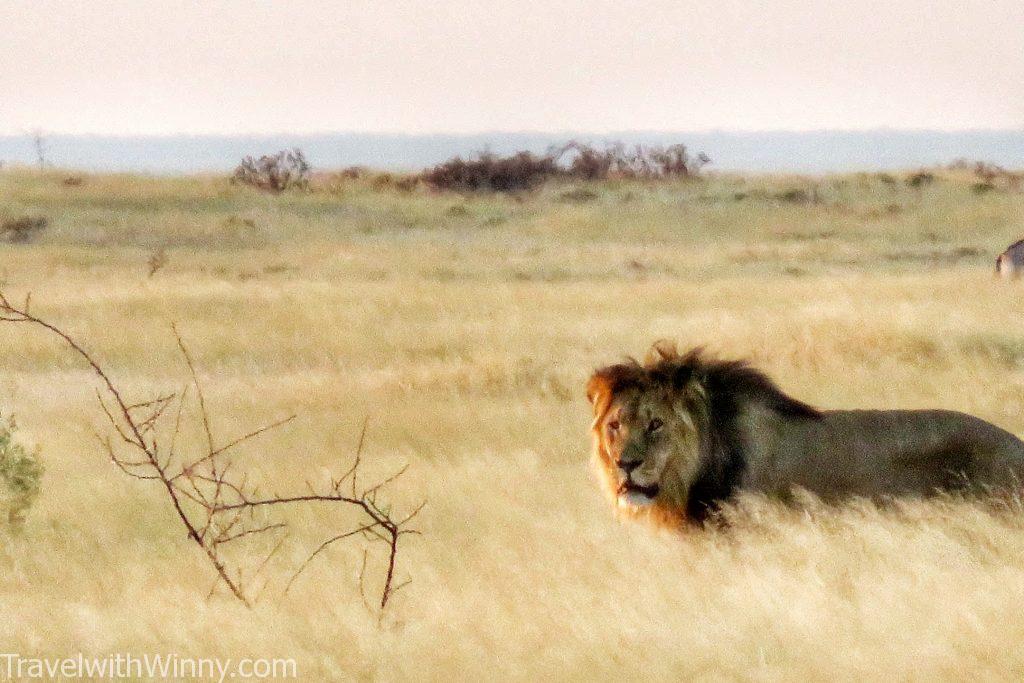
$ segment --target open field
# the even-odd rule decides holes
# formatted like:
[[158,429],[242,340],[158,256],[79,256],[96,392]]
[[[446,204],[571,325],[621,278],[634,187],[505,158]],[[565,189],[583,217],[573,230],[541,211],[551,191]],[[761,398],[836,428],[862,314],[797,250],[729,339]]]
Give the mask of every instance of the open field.
[[[50,338],[30,328],[0,325],[0,405],[40,444],[46,468],[43,491],[21,534],[0,537],[0,651],[37,655],[173,652],[184,656],[295,657],[301,677],[369,680],[474,678],[849,679],[1019,678],[1024,675],[1024,512],[953,502],[915,503],[883,513],[868,505],[794,511],[751,500],[729,529],[671,535],[617,522],[588,468],[590,413],[581,389],[591,369],[665,337],[752,358],[794,395],[822,407],[943,407],[963,410],[1024,434],[1024,289],[992,278],[994,256],[1024,233],[1024,194],[1010,189],[978,190],[970,175],[942,174],[933,182],[910,188],[904,176],[712,177],[701,181],[551,186],[522,197],[441,195],[325,180],[315,193],[272,196],[229,185],[225,179],[87,176],[81,186],[62,185],[63,175],[0,171],[0,217],[44,216],[51,226],[32,244],[0,245],[0,283],[10,296],[33,292],[34,308],[80,338],[127,389],[142,395],[178,386],[185,375],[168,325],[175,321],[195,356],[219,433],[227,436],[295,411],[300,419],[250,445],[244,461],[267,488],[286,489],[345,470],[368,415],[365,457],[379,473],[412,464],[391,495],[399,510],[429,501],[399,559],[401,577],[412,576],[379,624],[358,595],[359,544],[334,546],[282,596],[289,571],[338,519],[303,512],[256,608],[247,611],[222,590],[207,598],[213,575],[153,490],[112,468],[92,430],[103,425],[88,369]],[[163,248],[168,264],[149,278],[146,259]],[[269,539],[246,551],[262,558]]]

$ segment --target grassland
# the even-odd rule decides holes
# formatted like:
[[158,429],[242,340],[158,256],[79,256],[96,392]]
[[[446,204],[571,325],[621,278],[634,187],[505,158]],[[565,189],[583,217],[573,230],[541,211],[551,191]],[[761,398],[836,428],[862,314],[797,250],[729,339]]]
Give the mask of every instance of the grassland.
[[[407,461],[412,467],[391,496],[401,510],[427,499],[417,537],[402,551],[400,573],[412,577],[380,623],[364,607],[356,586],[361,557],[358,546],[335,546],[282,597],[283,582],[319,531],[345,521],[310,512],[293,520],[294,536],[253,611],[210,589],[214,578],[152,490],[113,469],[91,431],[102,424],[89,372],[51,338],[22,327],[0,325],[0,403],[40,445],[47,469],[42,494],[21,534],[0,536],[0,651],[37,655],[174,652],[184,656],[295,657],[303,679],[497,679],[1019,679],[1024,673],[1024,512],[946,501],[880,511],[868,505],[794,510],[748,500],[729,529],[671,535],[616,521],[587,467],[589,412],[581,391],[590,369],[665,337],[755,359],[795,395],[821,406],[944,407],[966,410],[1024,434],[1024,302],[1019,285],[993,280],[993,257],[1024,231],[1024,193],[975,190],[971,176],[948,174],[915,189],[901,176],[855,175],[818,178],[712,176],[700,181],[551,186],[528,195],[465,197],[322,179],[313,193],[271,196],[211,178],[86,177],[81,186],[65,186],[62,173],[0,172],[0,217],[45,216],[51,226],[31,245],[0,245],[0,280],[10,296],[33,292],[34,308],[79,337],[127,389],[142,395],[179,384],[184,374],[168,326],[175,320],[196,357],[219,433],[230,434],[294,411],[300,420],[252,445],[244,463],[267,488],[286,488],[345,469],[367,415],[366,459],[382,472]],[[162,248],[169,263],[150,278],[146,260]]]

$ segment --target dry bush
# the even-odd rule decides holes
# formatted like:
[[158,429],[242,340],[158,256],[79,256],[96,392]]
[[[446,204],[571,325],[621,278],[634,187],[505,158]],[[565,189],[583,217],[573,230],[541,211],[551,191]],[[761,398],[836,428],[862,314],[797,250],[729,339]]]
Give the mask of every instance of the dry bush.
[[454,158],[422,173],[420,177],[427,184],[437,189],[463,191],[489,191],[512,192],[532,189],[560,173],[554,157],[550,154],[539,156],[529,152],[519,152],[507,157],[502,157],[489,152],[483,152],[473,159]]
[[21,216],[16,218],[7,219],[0,223],[0,240],[14,244],[25,244],[33,241],[49,226],[49,221],[44,217]]
[[[390,504],[379,499],[386,487],[404,474],[406,468],[368,484],[360,481],[361,452],[366,428],[365,422],[352,465],[339,477],[332,477],[329,486],[318,488],[308,482],[304,491],[285,495],[262,493],[231,457],[239,446],[295,419],[294,414],[231,439],[220,439],[213,433],[208,408],[191,355],[175,330],[178,347],[191,377],[181,390],[129,402],[124,391],[81,344],[55,325],[32,314],[30,297],[16,306],[0,291],[0,322],[27,324],[47,330],[68,345],[91,369],[101,382],[96,394],[111,431],[105,436],[96,435],[113,465],[130,478],[153,485],[159,498],[172,509],[188,540],[197,546],[217,577],[213,589],[221,583],[243,604],[251,607],[255,599],[253,585],[286,539],[282,538],[256,568],[233,566],[231,551],[237,542],[286,531],[287,523],[269,516],[284,508],[305,505],[332,505],[358,513],[352,526],[325,539],[297,568],[285,588],[285,593],[313,559],[336,542],[360,537],[366,541],[358,584],[362,595],[370,544],[379,542],[385,547],[385,568],[377,605],[381,616],[391,597],[409,582],[397,583],[396,574],[399,541],[405,535],[419,533],[407,526],[424,505],[400,518],[394,515]],[[186,437],[190,416],[205,439],[201,445],[188,444]],[[0,479],[7,480],[6,461],[0,461]],[[0,433],[0,450],[8,445]]]
[[601,149],[586,143],[571,141],[563,145],[551,147],[543,156],[523,151],[504,157],[486,151],[471,159],[456,157],[423,172],[418,178],[436,189],[462,191],[486,191],[515,192],[533,189],[550,180],[560,179],[595,181],[617,178],[640,179],[663,179],[695,176],[711,160],[704,154],[690,155],[685,145],[678,144],[665,147],[638,145],[630,150],[620,143],[613,144]]
[[266,191],[278,193],[291,189],[308,189],[311,166],[300,149],[296,148],[291,150],[284,150],[272,155],[265,155],[257,159],[251,156],[245,157],[235,170],[232,177],[232,183],[248,185]]
[[946,166],[947,170],[958,171],[969,171],[983,181],[991,181],[997,178],[1008,175],[1013,175],[1008,170],[997,164],[981,160],[973,160],[965,158],[958,158]]
[[561,160],[566,156],[572,157],[567,169],[567,174],[574,178],[582,180],[600,180],[609,178],[615,172],[620,172],[625,153],[621,145],[608,147],[603,151],[598,150],[592,146],[572,141],[561,147],[553,150],[555,157]]
[[695,157],[691,157],[684,144],[675,144],[664,148],[658,147],[646,148],[638,147],[636,154],[641,157],[646,156],[650,161],[656,177],[688,177],[699,172],[701,168],[711,162],[710,157],[702,152]]
[[1024,174],[1010,171],[994,163],[982,161],[971,162],[961,159],[950,165],[951,169],[967,170],[968,168],[979,181],[971,188],[977,193],[983,193],[995,188],[1001,182],[1007,189],[1015,190],[1019,189]]
[[697,175],[704,166],[710,163],[710,158],[702,152],[692,157],[684,144],[675,144],[667,146],[651,146],[637,145],[630,150],[620,143],[611,144],[601,150],[589,144],[571,141],[561,147],[553,148],[550,153],[561,164],[568,162],[564,167],[564,174],[571,178],[583,180],[604,180],[612,178],[647,179],[685,178]]

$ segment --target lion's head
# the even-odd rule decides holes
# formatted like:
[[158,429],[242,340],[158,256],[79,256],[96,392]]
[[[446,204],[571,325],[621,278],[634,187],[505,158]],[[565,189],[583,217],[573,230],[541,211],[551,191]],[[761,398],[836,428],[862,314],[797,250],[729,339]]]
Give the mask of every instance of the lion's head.
[[703,388],[693,374],[691,364],[685,363],[670,347],[656,346],[647,362],[642,365],[632,360],[597,370],[588,381],[587,394],[594,411],[592,429],[594,444],[593,458],[604,488],[622,510],[629,514],[646,516],[665,523],[681,522],[686,508],[688,491],[701,465],[700,424],[703,420]]
[[747,464],[740,419],[755,406],[780,416],[816,418],[821,415],[815,409],[784,394],[768,377],[743,361],[711,359],[699,348],[680,355],[672,344],[657,342],[643,364],[632,360],[598,369],[590,378],[586,392],[593,408],[593,460],[604,488],[622,512],[676,527],[686,521],[701,521],[733,492]]

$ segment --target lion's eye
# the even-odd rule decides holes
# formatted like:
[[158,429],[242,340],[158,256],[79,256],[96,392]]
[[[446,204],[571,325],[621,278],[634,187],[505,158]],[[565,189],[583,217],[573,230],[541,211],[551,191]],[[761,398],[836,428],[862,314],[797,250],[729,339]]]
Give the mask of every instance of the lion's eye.
[[648,431],[651,433],[655,432],[660,429],[663,425],[663,421],[659,418],[655,418],[650,421],[648,428]]
[[610,431],[618,431],[620,424],[618,420],[613,420],[608,422],[607,426]]

